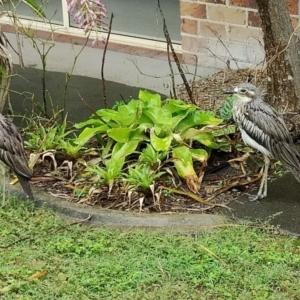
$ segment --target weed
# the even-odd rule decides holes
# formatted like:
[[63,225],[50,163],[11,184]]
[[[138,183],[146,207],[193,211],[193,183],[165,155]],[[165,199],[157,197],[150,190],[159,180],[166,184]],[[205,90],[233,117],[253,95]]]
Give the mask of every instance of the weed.
[[[266,225],[241,225],[225,224],[214,231],[181,233],[150,230],[118,230],[70,224],[62,220],[56,215],[43,209],[36,209],[29,203],[21,202],[15,199],[10,199],[0,212],[1,225],[0,232],[0,287],[1,299],[115,299],[224,299],[298,299],[300,292],[298,283],[300,276],[300,244],[293,238],[280,235]],[[30,282],[27,277],[46,269],[47,273],[39,279]]]

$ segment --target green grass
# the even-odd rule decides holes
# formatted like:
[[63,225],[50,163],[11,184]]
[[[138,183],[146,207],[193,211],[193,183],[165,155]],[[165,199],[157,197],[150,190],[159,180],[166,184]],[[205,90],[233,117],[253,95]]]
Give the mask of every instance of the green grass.
[[[156,230],[118,230],[78,225],[70,225],[51,212],[35,208],[30,204],[11,199],[6,206],[0,209],[0,299],[107,299],[267,299],[299,299],[300,291],[299,283],[300,277],[300,244],[298,240],[287,236],[280,236],[277,232],[262,226],[258,227],[245,225],[220,228],[210,232],[176,233],[166,233]],[[47,274],[39,279],[31,281],[27,277],[46,268]]]

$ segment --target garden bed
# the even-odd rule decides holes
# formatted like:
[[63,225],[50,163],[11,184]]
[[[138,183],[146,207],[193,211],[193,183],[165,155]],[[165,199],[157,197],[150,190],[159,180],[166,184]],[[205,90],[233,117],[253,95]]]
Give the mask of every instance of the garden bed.
[[[194,97],[198,107],[197,112],[189,102],[182,86],[178,87],[179,95],[185,102],[181,103],[174,100],[163,102],[158,95],[142,92],[138,101],[143,101],[143,109],[147,110],[144,117],[138,110],[138,104],[118,103],[114,110],[102,110],[94,113],[95,117],[75,125],[80,134],[76,133],[76,140],[69,137],[75,132],[66,128],[66,123],[59,126],[47,120],[47,125],[36,122],[26,144],[36,156],[33,184],[41,190],[66,201],[117,210],[139,212],[188,213],[212,213],[215,206],[224,206],[243,193],[252,192],[260,178],[259,170],[262,165],[259,156],[250,155],[250,149],[244,146],[231,120],[221,123],[218,113],[225,100],[223,90],[241,81],[246,81],[250,70],[224,70],[211,77],[193,84]],[[116,154],[116,164],[122,164],[122,169],[113,179],[109,178],[107,162]],[[193,176],[188,178],[182,175],[178,162],[184,162],[184,169],[192,159]],[[164,117],[172,120],[179,119],[174,127],[160,135],[166,128]],[[115,126],[123,121],[117,114],[123,104],[125,121],[132,122],[127,126]],[[132,107],[138,117],[144,118],[142,122],[135,124],[135,119],[129,121]],[[198,120],[195,129],[186,123],[196,120],[189,117],[196,112]],[[261,73],[257,73],[253,76],[258,82],[264,78]],[[247,166],[245,163],[249,155],[255,163]],[[164,115],[168,110],[172,110],[172,116]],[[101,133],[101,139],[95,137],[95,133]],[[275,176],[281,175],[283,171],[277,170]],[[135,134],[135,138],[130,141],[130,134]],[[156,114],[161,114],[156,124]],[[37,136],[45,129],[44,136]],[[117,121],[110,125],[111,119]],[[184,161],[190,155],[190,161]],[[153,134],[152,126],[157,131]],[[118,151],[125,152],[118,156]],[[167,109],[162,110],[166,104]],[[178,149],[177,154],[173,149]],[[173,139],[176,135],[178,140]],[[150,175],[154,178],[149,180]]]

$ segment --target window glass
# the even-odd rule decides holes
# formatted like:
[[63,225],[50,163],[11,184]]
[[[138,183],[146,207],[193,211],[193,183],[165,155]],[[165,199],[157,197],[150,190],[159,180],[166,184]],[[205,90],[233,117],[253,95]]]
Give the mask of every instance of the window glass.
[[[129,36],[165,41],[163,30],[163,22],[157,4],[157,0],[103,0],[103,4],[106,5],[108,17],[113,13],[114,17],[112,27],[112,32],[118,34]],[[171,38],[173,42],[180,43],[181,39],[180,32],[180,17],[179,0],[160,0],[161,7],[165,18],[167,27]],[[72,15],[70,18],[70,25],[76,27],[79,25],[74,22]],[[106,23],[110,23],[108,19]]]
[[[62,5],[62,0],[35,0],[36,3],[41,6],[46,15],[47,19],[51,20],[52,23],[60,25],[63,24]],[[20,1],[12,1],[12,4],[9,0],[9,2],[5,2],[4,5],[6,9],[17,13],[19,18],[28,19],[33,19],[38,20],[39,18],[35,15],[33,11],[29,6],[24,3]]]

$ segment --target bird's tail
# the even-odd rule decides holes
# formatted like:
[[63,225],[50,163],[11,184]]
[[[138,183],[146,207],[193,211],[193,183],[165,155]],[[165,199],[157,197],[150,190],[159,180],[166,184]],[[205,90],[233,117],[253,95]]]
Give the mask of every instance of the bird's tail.
[[30,180],[27,178],[21,175],[17,174],[18,179],[22,187],[24,192],[25,192],[28,198],[28,199],[32,200],[34,199],[30,183]]
[[294,176],[297,181],[300,182],[300,174],[299,169],[296,168],[292,166],[287,166],[287,167]]

